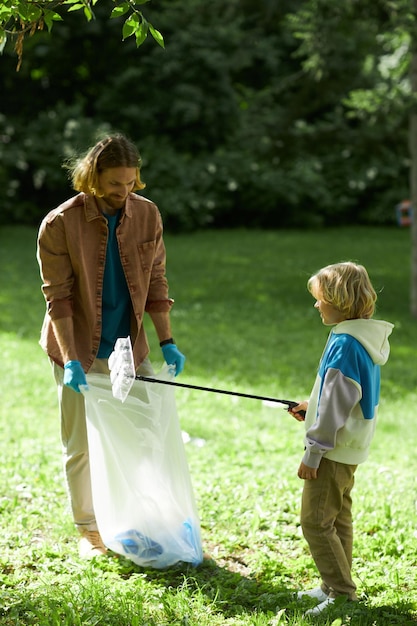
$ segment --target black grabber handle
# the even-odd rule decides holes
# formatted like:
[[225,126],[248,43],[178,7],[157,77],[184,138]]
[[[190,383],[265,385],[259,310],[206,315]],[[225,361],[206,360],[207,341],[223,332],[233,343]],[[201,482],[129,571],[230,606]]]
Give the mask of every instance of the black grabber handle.
[[[154,383],[159,383],[184,388],[203,391],[235,396],[252,399],[263,400],[263,401],[274,402],[287,405],[289,409],[298,405],[298,403],[294,401],[256,395],[232,391],[218,389],[194,385],[176,382],[177,381],[172,381],[162,380],[146,376],[136,375],[135,380]],[[305,411],[297,412],[305,418]]]

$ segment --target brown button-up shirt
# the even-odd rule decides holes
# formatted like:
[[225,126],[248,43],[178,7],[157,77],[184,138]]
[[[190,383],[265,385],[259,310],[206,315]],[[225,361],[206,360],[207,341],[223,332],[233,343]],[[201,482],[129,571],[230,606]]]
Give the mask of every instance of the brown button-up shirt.
[[[89,370],[97,354],[101,337],[102,293],[108,233],[106,220],[99,209],[93,196],[80,193],[47,214],[39,229],[37,254],[43,283],[42,289],[47,305],[47,309],[41,332],[40,344],[52,360],[63,366],[63,358],[53,331],[52,320],[70,316],[73,320],[76,353],[85,371]],[[168,297],[168,286],[165,274],[166,257],[161,216],[155,204],[131,192],[126,202],[116,233],[121,261],[132,302],[131,337],[136,368],[150,352],[143,325],[144,312],[162,312],[169,311],[174,301]]]

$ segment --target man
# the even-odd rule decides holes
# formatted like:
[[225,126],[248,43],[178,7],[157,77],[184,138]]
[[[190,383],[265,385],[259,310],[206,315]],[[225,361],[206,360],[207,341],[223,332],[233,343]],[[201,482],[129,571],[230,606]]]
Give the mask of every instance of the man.
[[165,269],[166,257],[161,216],[155,204],[132,192],[145,187],[140,178],[140,156],[135,146],[124,135],[107,136],[91,148],[86,155],[69,167],[73,186],[79,193],[46,215],[39,228],[37,256],[43,283],[42,288],[47,308],[39,342],[51,360],[58,391],[65,472],[74,520],[81,534],[79,545],[80,556],[87,558],[107,553],[98,531],[92,501],[84,400],[79,387],[87,384],[85,372],[109,373],[107,361],[117,338],[131,335],[135,365],[139,374],[152,375],[153,370],[148,358],[149,348],[143,325],[144,312],[148,313],[154,325],[166,362],[176,367],[176,376],[182,371],[185,359],[172,340],[170,313],[173,300],[169,298]]

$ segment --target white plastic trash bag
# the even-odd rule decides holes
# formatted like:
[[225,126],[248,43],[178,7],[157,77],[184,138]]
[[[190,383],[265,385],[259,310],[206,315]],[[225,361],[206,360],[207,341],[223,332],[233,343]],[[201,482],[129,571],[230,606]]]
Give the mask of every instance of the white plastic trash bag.
[[[98,528],[106,547],[125,556],[141,566],[161,569],[182,561],[197,565],[202,562],[200,526],[177,413],[173,387],[164,384],[135,381],[129,395],[123,403],[113,397],[111,382],[108,376],[99,374],[88,374],[87,379],[89,390],[84,392],[86,409],[93,501]],[[171,377],[166,367],[156,378],[167,379]]]

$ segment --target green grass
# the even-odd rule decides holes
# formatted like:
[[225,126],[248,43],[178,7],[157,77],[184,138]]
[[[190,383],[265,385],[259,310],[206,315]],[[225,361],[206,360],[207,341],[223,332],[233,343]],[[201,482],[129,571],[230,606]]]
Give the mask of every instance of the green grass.
[[[25,228],[1,228],[0,233],[1,288],[0,293],[0,456],[0,511],[2,532],[0,538],[0,625],[218,626],[308,625],[291,594],[297,589],[317,585],[317,574],[299,528],[299,503],[302,484],[295,475],[302,455],[302,427],[280,408],[265,407],[261,402],[181,389],[176,394],[182,426],[192,437],[206,440],[203,448],[191,443],[186,447],[202,525],[204,550],[213,557],[199,568],[177,567],[164,571],[144,570],[125,560],[80,561],[63,481],[55,390],[49,364],[37,344],[44,308],[35,256],[36,231]],[[166,237],[171,295],[177,300],[172,313],[174,335],[187,360],[182,382],[301,400],[309,393],[328,330],[322,326],[305,286],[310,274],[327,263],[348,259],[365,263],[379,293],[378,316],[394,323],[391,359],[384,368],[379,425],[369,460],[358,469],[354,498],[355,537],[354,570],[361,602],[337,608],[334,616],[318,621],[324,625],[381,626],[417,624],[416,432],[413,413],[417,398],[417,323],[409,316],[409,231],[397,229],[349,228],[314,232],[284,231],[270,232],[230,231]],[[162,362],[159,348],[150,329],[152,356],[157,369]]]

